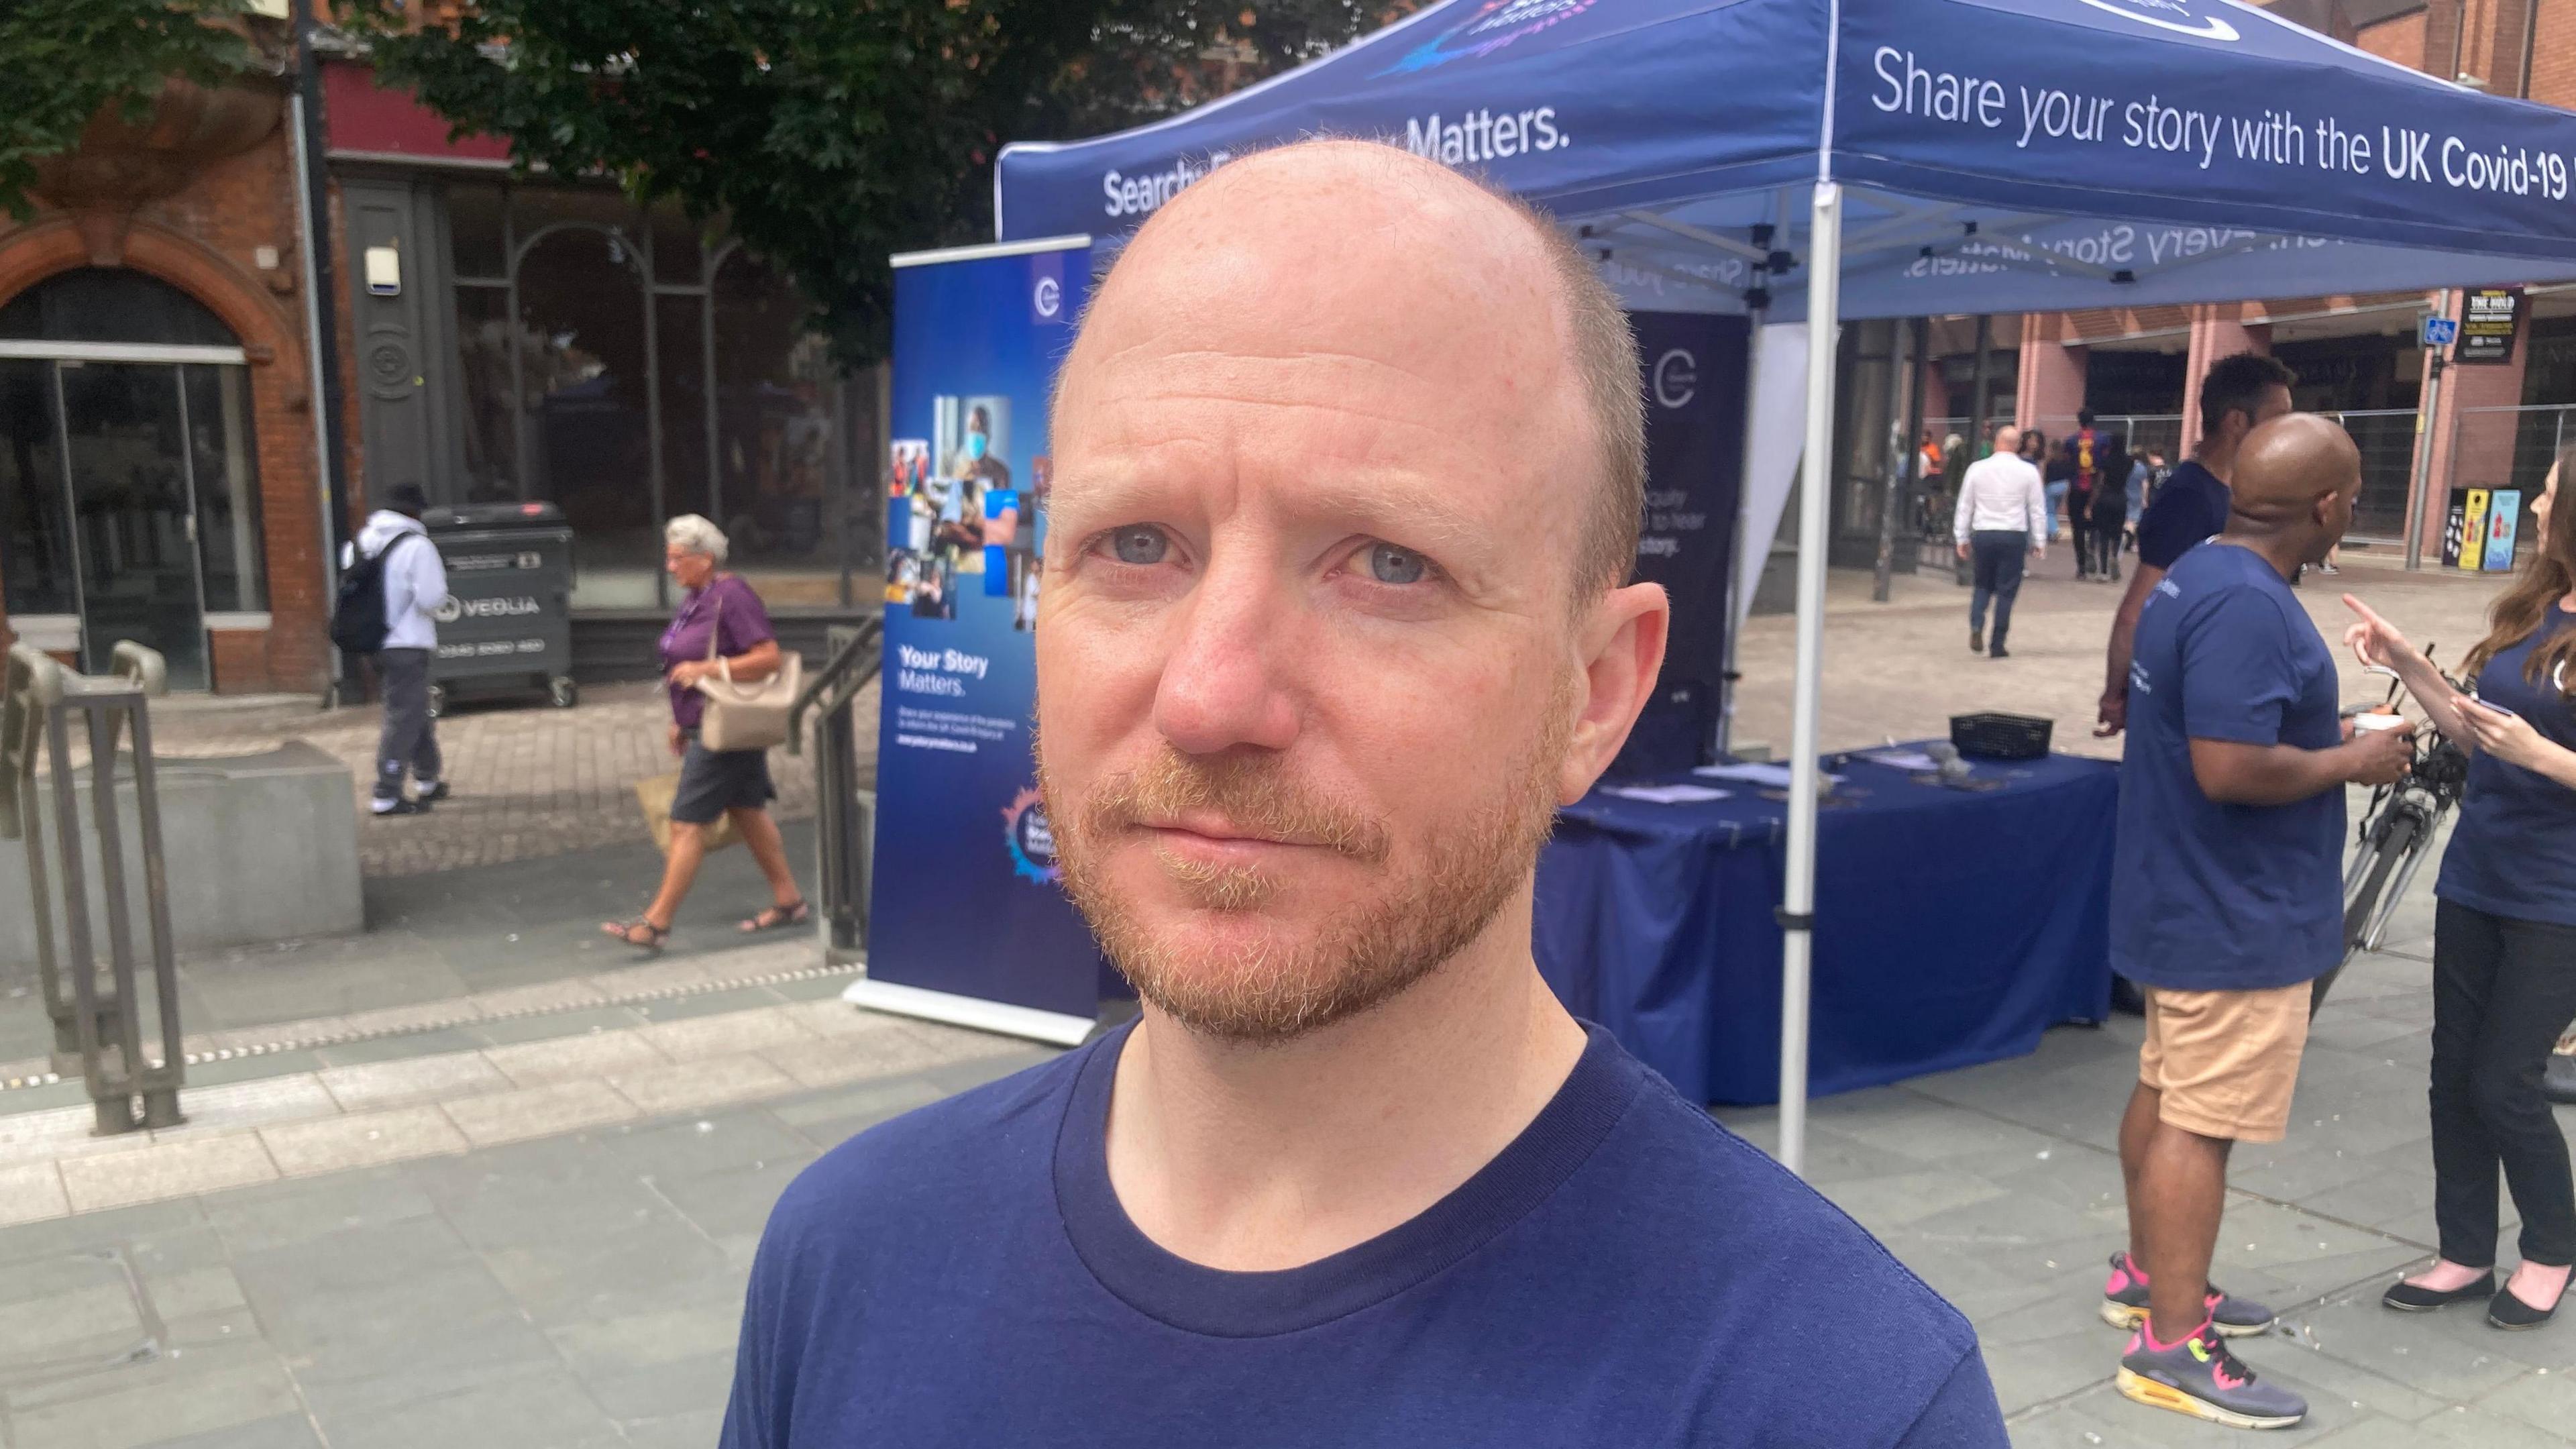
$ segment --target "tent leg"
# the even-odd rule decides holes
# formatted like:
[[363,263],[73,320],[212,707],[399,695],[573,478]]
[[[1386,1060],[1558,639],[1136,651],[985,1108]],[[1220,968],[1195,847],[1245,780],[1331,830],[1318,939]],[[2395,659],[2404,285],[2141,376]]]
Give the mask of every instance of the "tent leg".
[[1792,776],[1788,804],[1784,898],[1780,914],[1784,942],[1780,1104],[1780,1161],[1793,1172],[1804,1174],[1819,772],[1817,744],[1824,595],[1838,333],[1842,191],[1838,184],[1822,180],[1815,185],[1808,253],[1809,279],[1806,437],[1801,483],[1796,611],[1796,665],[1793,698]]

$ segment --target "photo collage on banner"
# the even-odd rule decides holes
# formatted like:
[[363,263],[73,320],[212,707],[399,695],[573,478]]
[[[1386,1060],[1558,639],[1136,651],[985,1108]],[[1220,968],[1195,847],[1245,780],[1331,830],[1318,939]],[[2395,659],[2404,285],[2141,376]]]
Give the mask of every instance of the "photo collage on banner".
[[868,971],[848,999],[879,1007],[1059,1040],[1078,1039],[1095,1018],[1102,984],[1101,956],[1063,891],[1033,763],[1034,642],[1050,481],[1048,399],[1089,283],[1089,245],[1077,239],[896,258],[882,704]]

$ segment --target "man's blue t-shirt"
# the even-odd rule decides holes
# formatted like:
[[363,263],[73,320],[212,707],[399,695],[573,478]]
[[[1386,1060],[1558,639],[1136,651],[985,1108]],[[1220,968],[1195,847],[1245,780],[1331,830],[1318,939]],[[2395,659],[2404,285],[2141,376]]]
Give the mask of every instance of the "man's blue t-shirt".
[[2196,461],[2184,461],[2158,487],[2137,523],[2138,560],[2145,566],[2169,570],[2186,551],[2225,530],[2232,496],[2228,486]]
[[1576,1069],[1531,1125],[1470,1181],[1391,1232],[1302,1268],[1253,1274],[1209,1269],[1163,1251],[1132,1225],[1111,1188],[1104,1145],[1110,1085],[1126,1033],[877,1127],[826,1155],[792,1183],[772,1215],[752,1275],[724,1444],[729,1449],[839,1449],[863,1445],[1230,1446],[1544,1446],[1791,1445],[1983,1449],[2006,1444],[1994,1395],[1968,1324],[1832,1205],[1692,1106],[1595,1028]]
[[[2576,789],[2481,751],[2473,757],[2459,818],[2436,885],[2437,896],[2505,918],[2576,926]],[[2533,634],[2485,662],[2475,683],[2479,697],[2517,713],[2546,739],[2576,750],[2576,714],[2558,678],[2527,679],[2524,672],[2532,653],[2561,632],[2576,627],[2576,615],[2555,604]]]
[[2341,787],[2289,805],[2253,806],[2212,802],[2199,787],[2190,759],[2191,738],[2320,749],[2342,742],[2336,670],[2323,638],[2278,571],[2251,550],[2223,543],[2187,552],[2146,599],[2135,634],[2116,838],[2110,928],[2112,969],[2143,985],[2183,990],[2250,990],[2282,987],[2311,979],[2336,965],[2342,954],[2341,848],[2346,821]]

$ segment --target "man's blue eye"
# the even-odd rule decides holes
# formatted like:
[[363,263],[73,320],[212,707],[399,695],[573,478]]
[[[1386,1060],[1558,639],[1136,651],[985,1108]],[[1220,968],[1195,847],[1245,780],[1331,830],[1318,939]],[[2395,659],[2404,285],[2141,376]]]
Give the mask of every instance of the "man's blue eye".
[[1168,552],[1168,540],[1161,530],[1152,526],[1138,525],[1118,529],[1110,536],[1113,552],[1120,562],[1131,565],[1148,566],[1162,562]]
[[1427,570],[1427,561],[1419,554],[1381,541],[1373,545],[1369,557],[1369,564],[1373,578],[1378,582],[1391,585],[1407,585],[1420,582]]

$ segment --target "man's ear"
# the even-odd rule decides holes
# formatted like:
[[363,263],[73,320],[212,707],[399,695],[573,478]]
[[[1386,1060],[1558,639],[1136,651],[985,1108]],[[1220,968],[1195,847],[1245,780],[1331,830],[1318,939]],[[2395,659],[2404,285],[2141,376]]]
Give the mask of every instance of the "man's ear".
[[1578,714],[1558,782],[1559,804],[1571,804],[1587,792],[1619,752],[1658,681],[1669,635],[1670,602],[1660,585],[1639,582],[1608,592],[1592,609],[1578,636]]

